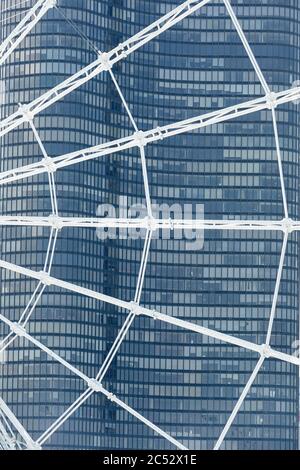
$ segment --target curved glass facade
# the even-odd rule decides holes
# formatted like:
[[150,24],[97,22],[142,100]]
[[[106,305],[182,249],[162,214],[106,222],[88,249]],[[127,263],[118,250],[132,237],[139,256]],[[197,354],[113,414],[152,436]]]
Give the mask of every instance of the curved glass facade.
[[[135,321],[104,380],[106,386],[130,405],[191,449],[211,449],[216,441],[257,361],[256,354],[151,320],[138,317]],[[169,239],[155,238],[152,242],[141,303],[151,308],[261,344],[265,341],[283,236],[271,232],[244,232],[206,231],[203,242],[192,234],[171,233]],[[284,215],[270,110],[242,118],[145,147],[152,203],[188,218],[204,213],[205,219],[280,219]],[[115,66],[113,70],[139,128],[145,130],[261,96],[263,92],[222,1],[214,1]],[[124,311],[51,287],[46,290],[29,324],[31,333],[90,376],[95,376],[125,318]],[[55,9],[48,13],[3,68],[1,77],[6,86],[5,101],[0,110],[3,116],[11,113],[19,102],[27,103],[93,60],[96,54]],[[58,155],[132,133],[133,129],[109,74],[103,74],[36,117],[35,123],[49,155]],[[83,383],[19,339],[2,359],[0,380],[4,398],[32,435],[37,438],[83,391]],[[297,367],[278,361],[268,360],[263,367],[223,445],[224,449],[297,449],[298,373]],[[52,273],[57,277],[127,300],[133,300],[144,240],[126,236],[101,240],[93,230],[63,229],[59,235]],[[300,9],[296,0],[233,0],[232,4],[272,91],[290,88],[299,75]],[[99,204],[132,205],[142,202],[144,192],[139,151],[132,150],[60,170],[55,175],[60,214],[67,216],[95,216]],[[167,449],[170,445],[118,407],[95,395],[46,443],[49,448],[82,448]],[[178,1],[132,0],[59,0],[59,7],[100,50],[108,50],[178,5]],[[281,351],[292,353],[293,342],[298,338],[299,293],[298,240],[294,234],[289,242],[271,344]],[[298,107],[289,103],[277,111],[290,216],[299,220]],[[1,228],[1,258],[37,270],[43,267],[49,235],[48,230]],[[51,210],[47,177],[41,176],[0,188],[3,214],[48,215]],[[41,155],[32,133],[25,125],[4,138],[1,147],[1,171],[40,159]],[[1,313],[14,320],[19,318],[36,286],[34,282],[15,277],[1,270]],[[4,0],[0,8],[2,20],[16,13],[13,0]],[[16,18],[4,22],[3,38],[10,32]]]

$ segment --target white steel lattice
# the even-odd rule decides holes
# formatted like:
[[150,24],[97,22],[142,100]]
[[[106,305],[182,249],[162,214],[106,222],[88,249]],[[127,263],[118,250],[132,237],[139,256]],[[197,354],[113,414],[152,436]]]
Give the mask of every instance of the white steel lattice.
[[[0,449],[20,448],[39,449],[92,394],[99,393],[122,408],[180,449],[187,449],[182,444],[125,403],[103,386],[102,381],[136,316],[142,315],[257,353],[260,357],[213,449],[219,449],[257,376],[266,360],[271,357],[300,367],[300,358],[272,349],[270,343],[288,240],[291,233],[300,230],[300,221],[290,220],[286,194],[277,124],[276,107],[300,99],[300,87],[275,93],[271,91],[258,64],[229,0],[223,0],[225,6],[265,93],[262,97],[176,123],[146,131],[139,130],[113,72],[114,65],[145,44],[213,0],[187,0],[157,21],[107,53],[99,52],[98,59],[27,105],[21,105],[16,112],[0,122],[0,137],[27,122],[32,129],[43,156],[41,161],[0,173],[0,186],[43,173],[48,173],[52,212],[49,217],[0,216],[0,226],[32,226],[49,227],[50,233],[48,248],[43,271],[39,272],[0,260],[0,268],[37,280],[38,284],[18,322],[14,323],[1,314],[0,319],[11,331],[0,344],[0,353],[4,352],[19,336],[24,338],[84,381],[87,388],[77,399],[36,441],[32,439],[6,404],[0,398]],[[140,302],[152,235],[157,229],[175,229],[179,228],[213,230],[257,230],[283,232],[283,240],[267,334],[264,344],[260,345],[143,307]],[[181,134],[267,109],[271,110],[284,211],[283,219],[278,221],[260,220],[158,220],[152,214],[145,150],[148,144]],[[125,309],[128,315],[96,377],[89,377],[36,339],[26,331],[26,327],[36,306],[47,286],[56,286]],[[134,300],[130,303],[50,276],[58,233],[64,227],[91,227],[142,228],[147,230]],[[55,183],[55,172],[61,168],[123,151],[137,146],[140,151],[143,180],[147,205],[147,217],[142,219],[88,218],[70,218],[60,217],[58,210]],[[48,156],[34,124],[35,116],[105,70],[110,75],[134,129],[134,133],[127,137],[53,158]],[[6,60],[17,46],[49,9],[56,6],[56,0],[40,0],[31,10],[0,47],[0,66]]]

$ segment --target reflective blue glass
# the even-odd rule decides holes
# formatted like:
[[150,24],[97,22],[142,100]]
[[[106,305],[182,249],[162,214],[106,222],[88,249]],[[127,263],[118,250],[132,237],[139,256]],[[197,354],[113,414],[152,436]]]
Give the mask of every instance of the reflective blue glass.
[[[212,449],[258,359],[254,353],[152,320],[137,317],[104,380],[105,385],[127,403],[191,449]],[[261,344],[265,342],[283,236],[274,232],[206,231],[203,243],[190,233],[171,233],[169,239],[153,238],[141,301],[147,307]],[[168,216],[195,217],[198,210],[207,219],[241,219],[278,220],[284,216],[271,112],[264,111],[145,147],[152,203],[164,207]],[[115,66],[113,70],[139,128],[146,130],[262,96],[264,92],[221,0],[212,2]],[[80,36],[57,10],[50,11],[18,48],[0,73],[5,87],[5,99],[1,107],[2,117],[14,111],[18,103],[27,103],[95,59],[95,53],[83,36],[103,51],[110,49],[178,5],[179,1],[131,0],[59,0],[59,9],[83,32]],[[127,315],[122,310],[50,286],[40,300],[29,324],[29,332],[87,374],[95,377]],[[134,131],[108,72],[102,74],[36,117],[35,124],[50,156],[55,156],[127,135]],[[22,340],[18,340],[0,360],[2,395],[35,439],[84,391],[84,383]],[[93,229],[65,229],[59,232],[52,275],[125,300],[133,301],[144,239],[126,235],[101,239]],[[266,361],[223,445],[223,449],[297,449],[298,367],[271,360]],[[139,150],[130,150],[59,170],[55,175],[60,215],[94,217],[100,204],[110,204],[118,209],[145,201]],[[231,0],[233,6],[272,91],[290,88],[299,76],[300,7],[297,0]],[[45,447],[53,448],[170,449],[170,444],[103,397],[94,395],[54,434]],[[276,349],[292,354],[299,330],[299,242],[293,233],[289,242],[271,343]],[[290,217],[299,220],[298,106],[290,103],[278,109],[278,123]],[[37,270],[42,270],[50,231],[38,228],[1,228],[0,258]],[[2,214],[47,215],[51,212],[47,175],[42,175],[0,188]],[[4,137],[1,144],[1,171],[41,159],[41,153],[27,124]],[[1,271],[0,309],[9,319],[18,320],[37,283]],[[15,0],[3,0],[0,6],[4,38],[19,18],[6,19],[24,9],[15,9]]]

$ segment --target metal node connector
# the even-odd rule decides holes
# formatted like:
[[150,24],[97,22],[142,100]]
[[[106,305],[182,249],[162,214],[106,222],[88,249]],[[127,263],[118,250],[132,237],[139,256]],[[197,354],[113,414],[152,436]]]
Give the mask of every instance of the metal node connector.
[[26,450],[42,450],[42,446],[38,443],[34,441],[33,441],[29,444],[28,445],[28,449]]
[[25,105],[19,104],[19,109],[23,116],[26,122],[32,122],[34,118],[34,114],[30,109],[29,107]]
[[153,320],[157,320],[159,317],[159,315],[157,311],[156,310],[152,310],[151,313],[151,318],[152,316]]
[[52,173],[56,172],[56,165],[51,157],[45,157],[42,161],[43,166],[45,167],[48,173]]
[[293,220],[289,218],[284,218],[282,222],[282,228],[284,232],[285,233],[289,234],[293,232],[294,230],[294,224]]
[[131,301],[130,304],[130,311],[135,315],[140,315],[140,308],[138,303],[134,301]]
[[158,226],[155,218],[151,216],[147,218],[147,227],[149,231],[153,232],[157,230]]
[[48,0],[48,8],[53,8],[57,6],[57,0]]
[[10,326],[11,331],[16,334],[16,335],[20,337],[24,337],[26,335],[26,331],[24,327],[17,323],[12,323]]
[[110,392],[111,393],[109,393],[106,395],[108,400],[112,402],[115,402],[117,397],[116,396],[116,395]]
[[136,142],[139,147],[143,147],[147,145],[147,142],[144,131],[143,133],[141,130],[134,133],[134,138]]
[[103,70],[108,71],[112,68],[112,65],[110,61],[108,53],[104,52],[99,52],[99,57],[101,61],[101,64],[103,68]]
[[63,228],[63,224],[61,219],[60,217],[53,214],[50,214],[48,218],[49,222],[54,229],[57,230],[61,230]]
[[261,345],[261,356],[265,358],[266,358],[266,359],[271,357],[271,347],[269,345],[265,344]]
[[272,92],[267,95],[266,96],[267,105],[268,109],[275,109],[277,106],[277,101],[276,94]]
[[160,140],[163,140],[164,136],[163,138],[163,133],[161,128],[159,127],[157,127],[154,131],[154,133],[158,135]]
[[86,381],[89,388],[95,392],[100,393],[98,392],[103,392],[103,387],[101,383],[95,379],[90,379]]

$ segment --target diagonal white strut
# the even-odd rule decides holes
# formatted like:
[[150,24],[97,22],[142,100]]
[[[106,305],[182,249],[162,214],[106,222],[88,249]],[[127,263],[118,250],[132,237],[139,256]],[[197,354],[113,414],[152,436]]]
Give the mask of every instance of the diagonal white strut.
[[[46,288],[45,284],[39,281],[37,286],[18,322],[18,325],[25,327],[33,314]],[[57,239],[58,235],[59,227],[55,226],[56,227],[51,226],[50,234],[43,271],[48,274],[50,274],[53,262]],[[52,172],[48,171],[49,188],[52,210],[51,218],[58,217],[58,210],[56,192],[54,176]],[[22,112],[28,121],[31,127],[45,160],[49,158],[35,126],[33,122],[32,118],[25,107],[19,106]],[[18,337],[12,330],[4,339],[0,341],[0,354],[4,352]]]
[[[19,326],[25,327],[29,321],[33,314],[46,288],[46,284],[40,281],[39,281],[36,288],[22,314],[18,322]],[[44,266],[43,272],[50,274],[53,261],[54,254],[57,240],[58,230],[51,229],[50,234]],[[11,331],[4,339],[0,341],[0,354],[4,352],[18,337],[16,334]]]
[[218,450],[222,444],[241,407],[244,401],[247,396],[249,391],[257,376],[264,362],[265,358],[264,356],[261,356],[246,385],[235,406],[233,411],[230,416],[213,450]]
[[[220,341],[224,341],[261,354],[265,349],[265,345],[259,345],[213,330],[155,311],[141,306],[134,302],[130,302],[123,300],[82,287],[72,283],[55,278],[44,272],[39,272],[0,260],[0,267],[9,271],[38,280],[48,285],[52,285],[110,304],[126,310],[135,312],[138,315],[144,315],[170,324],[214,338]],[[300,365],[300,358],[277,351],[270,348],[269,355],[280,360],[291,363],[296,365]]]
[[[25,328],[36,308],[46,288],[46,284],[39,281],[36,288],[20,318],[17,325],[23,328]],[[51,227],[50,234],[43,271],[48,274],[51,272],[59,228],[55,227]],[[49,187],[52,210],[51,217],[58,217],[57,201],[56,194],[55,182],[53,174],[48,170]],[[28,115],[26,108],[20,107],[25,116],[29,122],[39,146],[46,160],[48,157],[46,151],[33,122],[30,115]],[[0,342],[0,354],[4,352],[18,337],[18,336],[12,329],[9,334]]]
[[272,111],[272,119],[275,139],[276,147],[276,151],[278,163],[279,172],[280,178],[280,182],[282,195],[283,203],[285,218],[288,218],[289,216],[288,206],[285,186],[283,170],[282,163],[281,149],[280,147],[278,131],[277,120],[276,115],[275,106],[272,106],[271,113]]
[[0,46],[0,66],[4,64],[4,63],[23,40],[30,32],[34,27],[43,17],[47,13],[49,9],[53,8],[56,4],[56,0],[40,0],[36,2],[36,3],[2,43]]
[[142,170],[144,187],[147,207],[148,216],[151,217],[152,215],[151,201],[149,185],[147,169],[146,161],[145,152],[144,148],[145,144],[143,137],[143,133],[139,130],[136,122],[131,112],[124,96],[122,92],[114,74],[109,67],[109,73],[116,88],[125,109],[133,126],[135,133],[136,138],[139,140],[140,145],[139,145],[141,157]]
[[14,432],[12,428],[12,424],[8,421],[8,419],[0,407],[0,450],[16,450],[16,449],[20,450],[21,448],[21,444],[18,439],[16,433],[17,432]]
[[[107,53],[100,54],[98,59],[81,70],[27,105],[30,112],[35,116],[70,93],[97,76],[104,71],[107,70],[107,66],[111,66],[123,59],[170,28],[198,10],[213,0],[187,0],[153,23],[138,33],[122,43]],[[26,120],[20,111],[16,112],[0,122],[0,137],[23,124]]]
[[[114,358],[118,352],[120,347],[124,340],[126,335],[136,316],[136,312],[130,311],[116,338],[95,379],[101,383]],[[53,433],[57,431],[71,415],[75,413],[77,410],[94,392],[93,390],[85,390],[77,399],[44,433],[37,441],[41,444],[45,442],[51,437]],[[134,302],[139,305],[142,290],[149,252],[151,240],[151,233],[150,230],[147,234],[143,250],[137,285]]]
[[1,397],[0,398],[0,409],[4,414],[9,421],[21,436],[28,447],[28,449],[35,450],[39,449],[40,447],[33,440],[27,432],[23,426],[14,414]]
[[253,66],[263,88],[267,96],[270,92],[270,89],[266,81],[259,65],[256,59],[250,46],[248,41],[231,5],[230,0],[223,0],[223,1],[228,12],[234,25],[241,40],[245,50]]
[[289,231],[287,231],[284,235],[281,252],[278,270],[276,280],[275,287],[270,315],[267,335],[266,342],[262,347],[261,353],[261,357],[258,362],[241,395],[221,434],[216,444],[214,449],[218,450],[223,442],[235,418],[248,394],[255,379],[262,366],[265,359],[271,357],[271,353],[270,342],[271,336],[275,315],[278,300],[280,284],[281,284],[282,275],[287,246]]
[[[48,355],[50,357],[61,364],[71,372],[83,380],[93,391],[101,393],[106,396],[109,400],[123,408],[158,434],[166,439],[180,449],[185,450],[186,448],[179,442],[160,428],[144,417],[113,394],[104,388],[100,382],[89,377],[77,368],[71,364],[31,335],[27,333],[25,329],[12,322],[0,314],[0,320],[10,327],[12,331],[16,333],[17,335],[26,339]],[[28,442],[27,444],[32,446],[29,448],[35,449],[40,448],[40,444],[37,442]],[[19,424],[16,421],[15,425]]]
[[[47,162],[50,160],[43,143],[42,142],[39,135],[37,130],[33,122],[33,120],[29,119],[29,123],[43,155],[46,166],[46,170],[48,174],[49,187],[51,204],[52,210],[52,215],[54,216],[58,216],[58,206],[56,192],[55,180],[54,173],[51,169],[51,164],[47,166]],[[26,110],[24,114],[27,114]]]
[[[38,285],[18,323],[12,323],[0,314],[0,319],[9,326],[13,337],[23,336],[85,381],[88,388],[39,439],[37,443],[33,443],[29,436],[28,448],[37,448],[51,436],[92,393],[100,392],[113,402],[117,404],[165,438],[181,449],[186,449],[180,443],[142,416],[104,388],[101,382],[107,371],[136,315],[142,315],[240,347],[258,353],[260,358],[220,436],[215,448],[220,447],[248,393],[265,359],[270,357],[300,366],[300,358],[271,349],[270,343],[289,233],[300,230],[300,222],[289,219],[275,108],[279,105],[298,100],[300,96],[300,87],[272,94],[263,74],[231,5],[229,0],[223,0],[228,12],[265,92],[266,96],[254,100],[166,126],[144,132],[139,130],[112,71],[112,66],[189,15],[208,4],[210,0],[190,0],[183,3],[161,18],[134,36],[107,53],[99,53],[98,59],[41,96],[25,107],[20,107],[17,112],[0,122],[0,137],[28,121],[43,154],[43,161],[4,172],[0,174],[0,184],[10,183],[46,172],[48,173],[52,212],[49,217],[0,216],[0,225],[48,226],[51,231],[44,270],[40,273],[0,260],[0,267],[38,280]],[[284,236],[265,345],[259,345],[167,315],[140,306],[140,297],[150,246],[152,231],[159,229],[189,228],[216,230],[261,230],[282,231]],[[144,148],[148,144],[177,135],[261,111],[271,109],[284,210],[284,219],[278,221],[256,220],[230,220],[226,221],[214,220],[157,220],[152,216],[150,195]],[[53,285],[129,310],[129,314],[116,339],[96,378],[91,379],[27,333],[25,328],[36,305],[46,286]],[[127,302],[51,277],[50,273],[58,230],[64,227],[137,227],[146,229],[147,233],[134,302]],[[56,170],[88,160],[119,152],[136,147],[140,149],[148,216],[144,219],[119,219],[61,218],[58,213],[54,174]],[[109,71],[134,128],[135,133],[127,137],[69,154],[53,157],[49,157],[33,123],[34,116],[104,71]],[[42,9],[47,3],[48,9],[56,4],[54,0],[36,2],[35,8],[42,7],[23,19],[19,26],[12,33],[5,52],[4,43],[0,46],[0,65],[40,19]]]
[[132,134],[126,137],[103,143],[99,145],[55,157],[49,157],[38,162],[0,173],[0,185],[20,180],[50,171],[54,172],[61,168],[113,154],[122,152],[129,149],[137,147],[140,148],[142,140],[143,145],[158,142],[164,139],[193,131],[255,113],[264,110],[271,109],[270,106],[283,104],[296,101],[300,99],[300,87],[298,87],[278,92],[273,94],[273,100],[271,104],[269,97],[262,97],[219,110],[207,113],[182,121],[177,122],[145,131]]
[[288,231],[284,236],[281,252],[279,265],[277,273],[275,288],[270,315],[267,333],[266,340],[266,345],[270,344],[271,337],[275,316],[278,301],[279,293],[284,265],[289,233],[288,235]]

